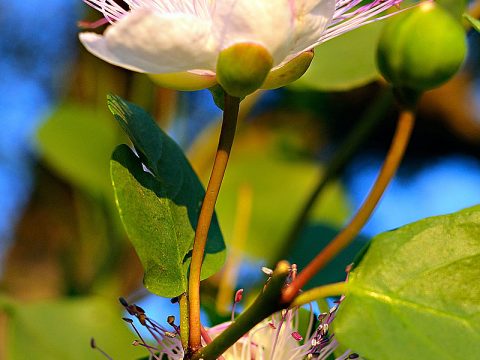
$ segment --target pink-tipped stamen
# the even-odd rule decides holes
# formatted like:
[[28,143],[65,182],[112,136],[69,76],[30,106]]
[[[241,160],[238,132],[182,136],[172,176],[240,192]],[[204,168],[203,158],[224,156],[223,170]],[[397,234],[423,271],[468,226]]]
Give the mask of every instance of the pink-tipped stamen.
[[109,22],[106,18],[102,18],[98,20],[93,22],[83,21],[79,21],[77,22],[77,26],[82,29],[96,29],[104,25],[109,24]]

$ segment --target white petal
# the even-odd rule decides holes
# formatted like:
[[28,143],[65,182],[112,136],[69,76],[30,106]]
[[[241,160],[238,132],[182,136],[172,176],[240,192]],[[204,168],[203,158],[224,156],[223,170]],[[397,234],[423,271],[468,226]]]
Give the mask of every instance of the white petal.
[[293,11],[292,0],[224,0],[215,2],[214,17],[214,28],[222,50],[234,44],[244,42],[253,42],[262,45],[270,52],[274,59],[274,63],[277,64],[283,60],[292,44]]
[[291,50],[291,54],[295,54],[307,50],[311,49],[321,36],[332,19],[335,11],[335,0],[295,0],[295,34],[294,45]]
[[216,61],[218,47],[211,36],[211,22],[206,19],[202,19],[190,14],[163,14],[155,10],[143,9],[137,9],[130,12],[114,24],[108,27],[103,36],[92,33],[80,33],[80,40],[89,51],[100,58],[113,64],[135,71],[151,73],[169,73],[197,69],[214,70]]

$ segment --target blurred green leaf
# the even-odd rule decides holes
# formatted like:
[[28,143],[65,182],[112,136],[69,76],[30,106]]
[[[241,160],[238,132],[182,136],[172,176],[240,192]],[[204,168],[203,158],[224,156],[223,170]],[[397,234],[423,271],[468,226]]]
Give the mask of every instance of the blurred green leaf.
[[473,359],[478,357],[480,348],[480,205],[450,215],[428,218],[375,237],[359,265],[350,274],[346,298],[341,305],[335,323],[335,334],[340,343],[372,360],[436,359]]
[[364,85],[379,78],[375,57],[378,40],[385,21],[380,21],[357,29],[347,33],[318,46],[315,50],[315,57],[309,69],[304,76],[294,83],[291,87],[294,89],[307,89],[325,91],[343,91]]
[[[291,263],[296,263],[299,269],[303,268],[339,233],[340,229],[329,226],[319,223],[315,224],[309,224],[303,231],[300,238],[290,252],[288,259]],[[345,268],[354,261],[356,254],[360,252],[367,242],[367,238],[359,236],[346,248],[339,253],[326,267],[312,278],[304,289],[308,289],[330,283],[344,281],[346,277]]]
[[[303,126],[298,122],[291,122],[284,129],[274,125],[270,130],[253,128],[238,134],[217,205],[217,210],[226,239],[231,240],[233,235],[235,216],[237,209],[239,189],[247,184],[252,190],[252,208],[247,243],[244,250],[251,256],[269,261],[275,260],[284,247],[287,235],[306,200],[315,187],[321,172],[321,166],[311,158],[302,154],[301,146],[305,146],[305,133],[298,130]],[[340,227],[349,213],[349,205],[340,184],[333,182],[326,189],[311,214],[311,220],[325,223],[334,227]]]
[[461,19],[463,13],[467,10],[468,0],[436,0],[436,2],[445,8],[455,17],[459,19]]
[[96,341],[97,345],[115,359],[123,359],[134,358],[142,355],[142,351],[131,344],[135,337],[122,320],[122,315],[115,305],[100,298],[90,297],[78,299],[24,304],[11,301],[5,309],[8,319],[8,358],[12,360],[25,360],[29,359],[42,360],[60,359],[67,360],[103,359],[103,355],[90,348],[90,340],[92,336]]
[[478,32],[480,32],[480,21],[467,14],[463,14],[464,18],[468,20],[471,24],[474,29]]
[[40,128],[38,132],[38,141],[40,152],[50,167],[72,184],[94,194],[104,194],[111,196],[111,185],[109,177],[108,166],[112,150],[119,142],[119,134],[107,113],[99,112],[92,108],[81,104],[67,103],[60,106],[57,110]]
[[212,297],[208,297],[205,293],[202,293],[201,304],[201,308],[204,314],[207,316],[210,326],[214,326],[231,320],[231,313],[222,314],[218,312],[216,305],[216,299]]
[[[132,104],[127,104],[117,97],[109,97],[109,105],[116,118],[122,125],[131,138],[142,160],[138,157],[125,145],[119,146],[113,154],[111,164],[111,174],[120,215],[128,235],[136,250],[145,270],[145,285],[149,291],[164,297],[173,297],[181,294],[187,290],[187,273],[190,262],[194,236],[201,204],[204,196],[204,189],[178,145],[163,132],[155,123],[152,118],[141,109]],[[217,219],[213,218],[206,249],[206,254],[202,268],[202,279],[209,277],[221,268],[225,259],[225,247]],[[146,172],[142,167],[142,161],[152,172]]]

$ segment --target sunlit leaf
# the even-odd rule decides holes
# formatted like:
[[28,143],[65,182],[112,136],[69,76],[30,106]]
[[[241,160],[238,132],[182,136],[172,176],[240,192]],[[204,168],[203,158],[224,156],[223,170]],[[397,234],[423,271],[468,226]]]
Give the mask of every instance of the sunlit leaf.
[[334,322],[336,337],[344,345],[372,360],[436,359],[475,359],[480,351],[480,208],[477,206],[454,214],[429,218],[380,235],[373,239],[368,250],[358,265],[350,275],[346,297]]
[[[202,186],[178,145],[161,130],[149,115],[134,105],[123,102],[119,97],[109,97],[110,107],[116,118],[122,125],[132,140],[141,159],[125,145],[119,146],[113,154],[111,164],[111,174],[120,215],[128,235],[136,250],[145,270],[145,286],[152,292],[163,297],[175,297],[187,290],[187,273],[190,262],[194,235],[204,191]],[[225,259],[225,248],[217,220],[214,218],[210,229],[205,258],[202,268],[202,279],[209,277],[220,269]],[[151,172],[143,171],[142,159]]]
[[4,309],[7,315],[8,327],[8,359],[17,360],[25,359],[48,360],[56,359],[69,360],[102,359],[102,355],[91,349],[89,340],[93,337],[98,345],[115,359],[132,358],[138,357],[144,353],[131,345],[135,336],[121,319],[122,315],[115,302],[110,303],[100,298],[90,297],[72,300],[64,300],[36,303],[18,303],[11,301]]

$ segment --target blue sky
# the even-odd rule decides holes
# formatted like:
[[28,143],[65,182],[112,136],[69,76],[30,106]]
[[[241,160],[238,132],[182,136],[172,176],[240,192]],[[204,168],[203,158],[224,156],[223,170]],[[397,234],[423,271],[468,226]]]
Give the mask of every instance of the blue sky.
[[0,255],[5,250],[11,236],[12,226],[18,218],[20,209],[28,200],[32,184],[30,163],[34,152],[33,136],[38,125],[49,113],[57,98],[58,89],[61,85],[58,70],[64,68],[73,54],[76,32],[76,20],[79,15],[78,0],[31,0],[29,1],[4,1],[0,3],[0,77],[0,122],[1,126],[0,137],[0,208]]

